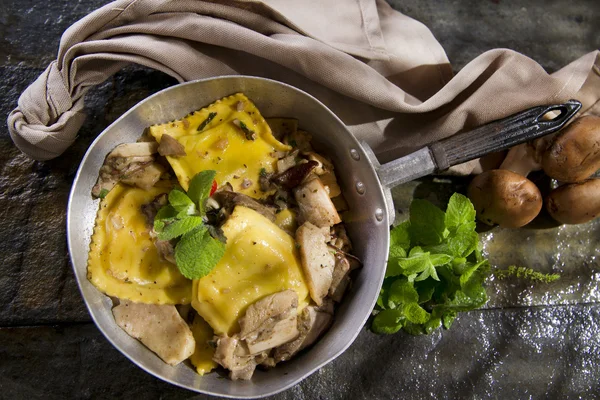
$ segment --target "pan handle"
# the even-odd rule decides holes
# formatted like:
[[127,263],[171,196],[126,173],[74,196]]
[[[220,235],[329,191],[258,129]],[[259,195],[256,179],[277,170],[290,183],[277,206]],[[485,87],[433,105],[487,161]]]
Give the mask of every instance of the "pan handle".
[[[502,119],[487,124],[470,131],[460,133],[432,144],[415,152],[380,166],[373,154],[369,155],[370,162],[375,168],[383,187],[388,189],[398,185],[429,174],[443,171],[452,166],[481,157],[490,153],[497,152],[560,130],[581,108],[581,103],[576,100],[570,100],[562,104],[534,107]],[[550,119],[543,118],[546,114],[553,111],[560,113]]]
[[[432,154],[438,171],[443,171],[452,166],[478,158],[491,153],[504,150],[524,142],[532,140],[560,130],[581,108],[581,103],[576,100],[569,100],[563,104],[534,107],[506,118],[489,123],[473,130],[455,135],[429,145]],[[551,119],[543,119],[544,115],[552,111],[561,113]]]

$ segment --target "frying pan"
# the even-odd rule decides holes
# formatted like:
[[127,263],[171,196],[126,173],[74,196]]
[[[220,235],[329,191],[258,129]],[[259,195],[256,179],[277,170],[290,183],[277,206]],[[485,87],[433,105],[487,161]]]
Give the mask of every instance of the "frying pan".
[[[558,105],[537,107],[466,133],[435,143],[417,152],[381,166],[367,145],[359,143],[340,120],[320,102],[308,94],[286,84],[267,79],[254,77],[227,76],[184,83],[164,90],[142,101],[118,119],[99,135],[87,151],[76,174],[68,202],[67,223],[68,246],[76,278],[85,303],[95,323],[108,340],[130,360],[149,373],[170,383],[201,393],[234,398],[254,398],[272,395],[291,387],[337,357],[352,343],[363,327],[374,306],[384,277],[389,243],[389,227],[395,217],[390,192],[390,187],[477,157],[489,152],[501,150],[560,129],[582,106],[574,100]],[[88,252],[99,201],[92,198],[91,191],[106,156],[118,144],[136,141],[146,126],[177,119],[218,99],[237,92],[243,92],[252,100],[266,117],[289,117],[298,119],[301,128],[312,133],[316,149],[330,156],[336,168],[338,181],[350,208],[343,217],[356,254],[364,264],[355,277],[351,288],[337,309],[332,327],[311,349],[269,371],[257,371],[251,381],[230,381],[214,373],[199,377],[188,365],[169,366],[139,342],[129,336],[115,324],[112,314],[112,301],[93,286],[86,278]],[[542,121],[542,116],[552,110],[561,112],[559,116],[550,121]]]

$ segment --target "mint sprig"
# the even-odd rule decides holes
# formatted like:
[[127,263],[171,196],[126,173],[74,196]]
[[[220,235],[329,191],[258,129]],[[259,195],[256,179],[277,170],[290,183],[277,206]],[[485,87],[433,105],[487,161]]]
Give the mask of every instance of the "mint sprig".
[[177,266],[182,275],[189,279],[198,279],[209,274],[225,253],[225,243],[212,237],[210,233],[213,229],[204,223],[206,209],[205,205],[210,193],[216,171],[208,170],[199,173],[191,179],[187,193],[177,188],[170,191],[168,197],[169,203],[160,209],[154,219],[154,228],[159,240],[173,240],[179,238],[175,248],[175,258]]
[[372,330],[377,333],[393,333],[402,329],[411,334],[427,334],[442,326],[447,329],[451,326],[458,312],[479,308],[488,301],[483,282],[489,271],[488,262],[482,258],[479,250],[479,239],[475,229],[475,211],[470,199],[456,192],[451,198],[445,212],[424,200],[414,200],[410,208],[410,219],[392,229],[390,233],[390,250],[385,280],[377,302],[376,315],[372,324]]

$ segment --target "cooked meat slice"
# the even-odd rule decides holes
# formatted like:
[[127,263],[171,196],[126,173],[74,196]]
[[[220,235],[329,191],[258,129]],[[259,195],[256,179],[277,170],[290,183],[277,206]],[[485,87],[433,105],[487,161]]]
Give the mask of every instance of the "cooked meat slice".
[[251,354],[256,354],[276,347],[291,341],[298,337],[299,333],[297,326],[297,320],[296,311],[295,307],[287,318],[277,321],[274,325],[265,327],[265,329],[259,329],[258,334],[255,338],[247,338],[247,345]]
[[317,162],[313,161],[310,161],[298,164],[271,178],[272,182],[286,189],[292,189],[298,186],[310,175],[313,170],[317,165]]
[[163,134],[159,145],[157,149],[158,153],[163,156],[172,156],[177,157],[186,156],[185,148],[181,143],[171,136],[167,134]]
[[120,180],[124,183],[129,185],[136,186],[142,189],[147,190],[154,186],[161,176],[165,171],[163,167],[159,164],[155,163],[148,163],[132,173],[127,175],[123,175]]
[[221,207],[226,209],[230,215],[237,204],[251,209],[266,217],[271,221],[274,222],[276,218],[274,209],[260,203],[256,200],[244,194],[227,190],[222,190],[214,193],[212,197]]
[[333,272],[332,278],[332,282],[328,292],[330,297],[336,302],[340,302],[343,295],[350,281],[349,275],[350,269],[350,264],[347,258],[341,253],[337,253],[335,256],[335,266]]
[[299,206],[301,221],[307,221],[319,227],[329,227],[341,222],[339,215],[319,177],[307,182],[296,188],[294,192],[295,198]]
[[240,333],[240,337],[245,339],[253,333],[257,331],[273,320],[277,321],[288,316],[290,310],[297,308],[298,302],[298,296],[295,290],[285,290],[265,297],[250,305],[247,309],[245,315],[238,320],[241,329]]
[[335,258],[327,244],[330,237],[328,227],[324,228],[320,228],[309,222],[306,222],[296,230],[296,240],[300,247],[301,262],[311,297],[318,305],[322,304],[323,298],[327,295],[332,282],[332,277],[335,264]]
[[151,156],[157,152],[158,147],[158,143],[154,142],[138,142],[134,143],[128,143],[122,144],[114,148],[108,156],[107,158],[114,158],[118,157],[123,158],[140,157],[144,157]]
[[[298,317],[298,324],[299,336],[294,340],[280,346],[275,349],[273,356],[275,362],[285,361],[289,359],[298,352],[314,343],[329,326],[333,318],[333,310],[329,307],[320,308],[313,306],[306,306]],[[332,303],[326,302],[328,306]]]
[[139,340],[168,364],[175,365],[188,358],[195,352],[195,342],[191,331],[187,324],[181,317],[174,305],[164,305],[133,303],[127,300],[121,300],[121,303],[112,310],[116,323],[129,335]]

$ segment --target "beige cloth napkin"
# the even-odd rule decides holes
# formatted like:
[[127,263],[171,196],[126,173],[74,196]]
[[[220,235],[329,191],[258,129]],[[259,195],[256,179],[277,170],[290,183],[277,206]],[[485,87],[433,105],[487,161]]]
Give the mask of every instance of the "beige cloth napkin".
[[17,107],[8,117],[9,132],[18,148],[35,159],[46,160],[59,156],[73,143],[84,120],[84,94],[129,63],[136,63],[162,71],[181,81],[231,74],[262,76],[285,82],[311,93],[332,109],[358,138],[367,141],[384,160],[411,151],[433,141],[535,105],[555,103],[576,98],[584,103],[583,111],[600,113],[600,53],[595,50],[549,76],[536,62],[514,51],[502,49],[486,52],[467,65],[454,78],[446,55],[438,42],[424,25],[394,10],[382,0],[338,0],[334,3],[317,0],[291,1],[278,0],[214,1],[172,0],[118,0],[97,10],[70,27],[62,37],[57,58],[21,96]]

